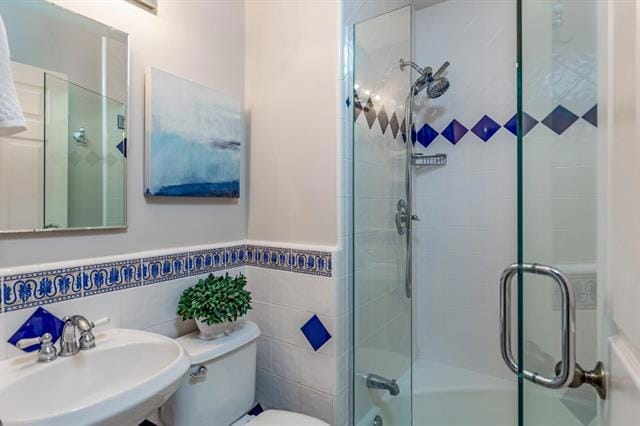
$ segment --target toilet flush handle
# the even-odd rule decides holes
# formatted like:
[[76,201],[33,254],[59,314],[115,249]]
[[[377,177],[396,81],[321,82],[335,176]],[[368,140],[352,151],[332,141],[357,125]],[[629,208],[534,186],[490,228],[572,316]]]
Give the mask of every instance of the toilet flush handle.
[[191,368],[190,372],[190,376],[193,378],[203,378],[207,376],[208,370],[206,366],[204,365],[199,365],[201,366],[196,366]]

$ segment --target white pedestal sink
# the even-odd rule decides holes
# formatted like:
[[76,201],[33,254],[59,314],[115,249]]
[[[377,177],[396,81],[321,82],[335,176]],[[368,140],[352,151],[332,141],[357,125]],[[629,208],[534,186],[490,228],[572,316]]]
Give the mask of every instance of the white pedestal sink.
[[189,356],[177,342],[163,336],[142,331],[119,329],[112,329],[96,335],[96,349],[81,351],[75,356],[57,359],[48,363],[37,363],[35,353],[6,360],[0,363],[0,419],[3,426],[41,426],[136,425],[167,400],[179,386],[191,363]]

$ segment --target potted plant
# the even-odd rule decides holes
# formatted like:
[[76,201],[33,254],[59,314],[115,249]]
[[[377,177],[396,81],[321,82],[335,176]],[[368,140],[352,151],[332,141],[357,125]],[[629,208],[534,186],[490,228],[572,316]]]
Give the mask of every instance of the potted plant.
[[183,291],[179,300],[177,313],[181,316],[183,320],[194,319],[200,332],[199,337],[207,341],[228,333],[234,323],[251,309],[251,294],[246,288],[247,279],[242,273],[233,278],[227,273],[223,276],[214,276],[210,274],[207,278],[199,280],[197,284]]

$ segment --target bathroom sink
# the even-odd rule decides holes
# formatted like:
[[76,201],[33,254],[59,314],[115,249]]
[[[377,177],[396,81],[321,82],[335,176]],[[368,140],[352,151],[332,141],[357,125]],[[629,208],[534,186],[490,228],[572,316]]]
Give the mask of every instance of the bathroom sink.
[[191,363],[189,356],[178,343],[169,338],[149,332],[121,329],[112,329],[96,335],[96,348],[80,352],[74,356],[57,359],[48,363],[38,363],[36,353],[9,359],[0,363],[0,419],[3,426],[42,425],[52,426],[95,425],[136,425],[162,404],[176,391]]

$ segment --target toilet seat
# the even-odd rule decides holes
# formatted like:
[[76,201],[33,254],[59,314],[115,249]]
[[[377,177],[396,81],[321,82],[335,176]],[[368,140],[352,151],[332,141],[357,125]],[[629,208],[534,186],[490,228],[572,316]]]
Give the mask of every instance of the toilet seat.
[[280,410],[267,410],[262,413],[250,421],[246,426],[329,426],[328,424],[315,418],[302,414]]

